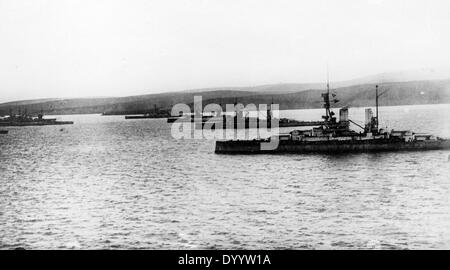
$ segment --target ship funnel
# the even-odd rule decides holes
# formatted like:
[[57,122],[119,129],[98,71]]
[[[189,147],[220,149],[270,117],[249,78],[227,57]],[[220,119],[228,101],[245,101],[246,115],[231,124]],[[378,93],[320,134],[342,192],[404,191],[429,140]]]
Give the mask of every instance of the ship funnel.
[[372,121],[373,115],[372,109],[368,108],[365,111],[365,125],[368,126],[366,125],[371,125]]
[[349,116],[348,109],[347,107],[342,107],[344,108],[341,108],[339,112],[340,114],[340,119],[339,117],[340,122],[345,122],[349,121],[348,114]]

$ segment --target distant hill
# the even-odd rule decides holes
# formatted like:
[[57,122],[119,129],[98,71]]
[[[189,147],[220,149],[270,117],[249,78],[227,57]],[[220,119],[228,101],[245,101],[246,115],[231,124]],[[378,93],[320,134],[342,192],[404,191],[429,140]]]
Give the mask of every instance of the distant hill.
[[30,114],[35,114],[40,112],[57,115],[66,114],[80,114],[103,113],[121,114],[138,113],[144,113],[153,109],[155,105],[159,108],[166,109],[171,108],[174,104],[181,103],[189,103],[193,101],[194,97],[200,95],[205,99],[210,99],[219,97],[226,98],[232,97],[233,99],[248,95],[255,95],[251,92],[227,90],[217,90],[219,91],[199,92],[181,92],[157,94],[114,98],[89,98],[67,99],[39,100],[15,102],[11,102],[0,104],[0,115],[8,115],[11,109],[13,113],[26,112]]
[[[380,84],[379,93],[384,93],[380,98],[380,106],[412,105],[419,104],[433,104],[450,103],[450,80],[440,80],[436,81],[421,81]],[[280,109],[284,110],[289,109],[298,109],[321,108],[322,102],[320,93],[325,91],[311,90],[300,91],[300,92],[276,95],[263,95],[243,96],[237,100],[244,105],[251,103],[256,104],[269,104],[273,102],[280,105]],[[334,89],[331,92],[336,94],[336,98],[340,101],[334,105],[339,108],[345,106],[354,107],[375,106],[375,88],[376,84],[365,84]],[[213,98],[215,99],[204,100],[203,104],[215,103],[218,104],[231,104],[234,102],[231,98],[224,99]]]
[[[169,110],[174,104],[183,103],[192,105],[195,96],[201,95],[204,105],[209,103],[224,104],[233,104],[236,100],[240,103],[270,104],[272,100],[280,105],[280,109],[318,108],[322,106],[320,94],[325,88],[325,84],[279,84],[248,87],[214,88],[136,96],[122,97],[63,99],[48,99],[21,101],[0,104],[0,115],[8,115],[11,109],[15,114],[20,111],[35,114],[42,111],[46,114],[77,114],[98,113],[121,114],[137,114],[152,111],[155,106],[164,110]],[[374,105],[375,85],[380,83],[380,91],[386,91],[381,100],[381,105],[404,105],[450,103],[450,79],[440,80],[409,80],[415,78],[435,78],[446,77],[447,73],[421,72],[404,72],[380,74],[350,81],[334,83],[332,84],[333,90],[340,101],[336,106],[350,106],[357,107]],[[407,81],[395,82],[400,79]]]
[[[358,85],[373,84],[381,84],[397,82],[423,81],[438,80],[443,80],[450,79],[450,68],[424,68],[420,69],[416,69],[403,71],[387,72],[345,81],[331,82],[331,88],[340,88]],[[247,87],[229,87],[226,89],[253,92],[261,94],[279,94],[294,93],[306,90],[318,89],[322,90],[326,88],[326,82],[322,82],[320,83],[286,83],[262,85]],[[191,92],[216,91],[222,88],[207,88],[205,89],[188,90]]]

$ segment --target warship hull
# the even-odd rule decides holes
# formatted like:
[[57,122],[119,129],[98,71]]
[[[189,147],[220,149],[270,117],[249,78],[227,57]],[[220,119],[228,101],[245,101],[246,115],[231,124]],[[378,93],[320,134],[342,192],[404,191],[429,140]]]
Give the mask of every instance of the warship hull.
[[282,153],[296,153],[300,154],[307,153],[361,153],[370,152],[393,151],[413,151],[436,150],[450,149],[450,139],[442,139],[431,141],[416,141],[408,142],[385,139],[378,139],[376,140],[362,140],[342,141],[319,141],[315,142],[289,141],[279,141],[278,147],[273,150],[261,150],[261,143],[268,143],[268,141],[255,140],[253,141],[216,141],[215,153],[220,154],[259,154]]

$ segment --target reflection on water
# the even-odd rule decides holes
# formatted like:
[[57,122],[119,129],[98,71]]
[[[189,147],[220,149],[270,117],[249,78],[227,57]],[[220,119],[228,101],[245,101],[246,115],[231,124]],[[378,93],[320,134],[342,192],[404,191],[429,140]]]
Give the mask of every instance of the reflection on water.
[[[338,155],[283,155],[231,156],[214,154],[214,141],[194,140],[177,141],[170,137],[170,127],[164,119],[128,120],[114,116],[85,115],[59,117],[76,121],[74,126],[56,126],[9,128],[10,134],[0,136],[0,247],[6,249],[21,247],[34,249],[49,248],[143,248],[149,249],[210,248],[275,248],[313,249],[334,248],[450,248],[449,151],[410,152]],[[449,105],[381,107],[382,125],[403,129],[408,128],[450,137]],[[303,120],[320,120],[321,110],[282,111],[282,115]],[[364,110],[351,108],[350,115],[355,121],[363,122]]]

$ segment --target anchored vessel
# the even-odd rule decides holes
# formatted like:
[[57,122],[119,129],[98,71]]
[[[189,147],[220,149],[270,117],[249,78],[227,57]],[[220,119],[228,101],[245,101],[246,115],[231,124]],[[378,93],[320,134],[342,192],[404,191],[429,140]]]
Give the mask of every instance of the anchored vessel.
[[155,105],[152,111],[145,112],[144,114],[140,113],[136,114],[128,115],[125,116],[125,119],[139,119],[158,118],[166,118],[170,117],[170,114],[168,110],[159,108]]
[[[252,117],[244,115],[242,111],[239,112],[234,115],[201,115],[197,116],[198,120],[192,115],[185,115],[181,116],[169,117],[167,120],[168,123],[181,122],[190,122],[195,123],[196,121],[201,122],[202,125],[198,127],[204,127],[206,123],[212,124],[211,129],[214,129],[218,126],[224,129],[239,129],[260,128],[260,121],[266,123],[265,127],[270,128],[271,126],[272,112],[269,106],[267,113],[267,119],[261,119],[258,117]],[[284,118],[279,118],[278,121],[278,127],[292,127],[311,126],[315,126],[320,125],[324,123],[323,121],[300,121],[292,119]]]
[[75,122],[69,121],[58,121],[55,119],[45,119],[43,118],[43,114],[42,113],[35,117],[25,114],[16,115],[10,114],[10,116],[6,118],[2,119],[0,119],[0,126],[33,126],[54,125],[63,125],[72,124]]
[[132,119],[147,119],[164,118],[168,118],[168,115],[164,114],[155,114],[147,113],[143,115],[127,115],[126,114],[125,119],[129,120]]
[[[393,130],[389,131],[378,128],[378,99],[380,95],[378,93],[378,86],[376,86],[376,116],[373,116],[372,109],[366,109],[365,126],[360,126],[348,118],[348,107],[341,108],[339,121],[336,120],[335,114],[331,109],[331,102],[336,100],[334,99],[335,95],[330,98],[330,91],[328,86],[327,92],[322,94],[324,103],[325,113],[323,117],[323,123],[309,130],[295,130],[287,134],[282,134],[264,139],[216,141],[215,153],[222,154],[247,154],[270,153],[331,153],[354,152],[394,151],[405,150],[427,150],[450,149],[450,140],[440,138],[430,134],[422,134],[409,131],[397,131]],[[269,150],[262,150],[261,144],[270,142],[272,140],[278,140],[278,145],[275,149]],[[362,128],[363,132],[357,132],[350,129],[350,122]]]

